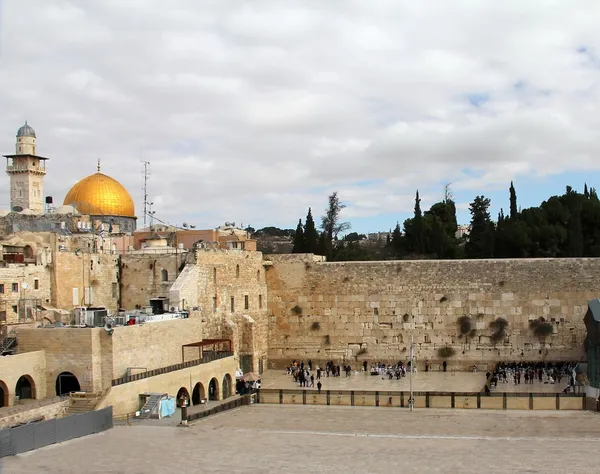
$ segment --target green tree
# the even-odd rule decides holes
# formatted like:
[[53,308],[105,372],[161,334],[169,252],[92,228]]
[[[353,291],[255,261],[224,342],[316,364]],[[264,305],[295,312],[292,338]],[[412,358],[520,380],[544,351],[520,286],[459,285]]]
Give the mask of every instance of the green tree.
[[325,214],[322,218],[321,228],[325,234],[324,247],[325,255],[328,260],[333,260],[333,241],[337,240],[338,234],[343,233],[351,228],[350,222],[341,222],[340,217],[341,211],[346,207],[340,200],[337,192],[333,192],[328,198],[328,206]]
[[303,251],[305,253],[318,253],[319,234],[315,226],[314,220],[312,214],[311,208],[309,208],[306,218],[305,223],[303,235],[304,240]]
[[304,253],[304,233],[303,228],[302,221],[300,218],[295,232],[292,253]]
[[477,196],[470,205],[471,221],[471,226],[465,250],[467,258],[489,258],[493,257],[494,234],[494,225],[490,218],[489,209],[491,201],[483,196]]
[[518,215],[517,198],[515,189],[512,180],[509,188],[510,198],[510,213],[509,215],[511,220],[512,220],[516,219]]

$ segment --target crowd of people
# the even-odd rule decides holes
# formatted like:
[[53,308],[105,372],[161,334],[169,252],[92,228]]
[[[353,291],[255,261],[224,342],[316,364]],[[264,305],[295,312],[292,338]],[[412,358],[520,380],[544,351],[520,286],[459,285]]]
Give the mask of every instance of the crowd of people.
[[569,380],[563,392],[569,392],[575,384],[575,379],[573,373],[576,363],[572,362],[513,362],[511,363],[498,363],[492,373],[489,370],[486,374],[486,384],[485,391],[488,392],[497,387],[499,383],[511,383],[518,385],[522,383],[527,384],[532,384],[535,382],[551,384],[560,384],[563,379]]

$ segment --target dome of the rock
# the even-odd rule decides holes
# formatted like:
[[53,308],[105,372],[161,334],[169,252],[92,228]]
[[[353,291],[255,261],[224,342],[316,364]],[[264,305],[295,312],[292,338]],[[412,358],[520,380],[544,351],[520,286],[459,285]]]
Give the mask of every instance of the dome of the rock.
[[98,216],[115,216],[135,218],[135,209],[133,199],[127,190],[116,180],[99,172],[98,172],[81,180],[72,187],[65,197],[63,204],[72,206],[82,214]]

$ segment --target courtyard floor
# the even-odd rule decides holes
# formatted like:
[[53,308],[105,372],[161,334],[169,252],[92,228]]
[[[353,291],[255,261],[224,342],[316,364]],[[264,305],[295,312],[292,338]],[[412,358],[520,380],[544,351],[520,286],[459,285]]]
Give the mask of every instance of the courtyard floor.
[[442,473],[451,472],[492,474],[510,472],[542,473],[547,474],[592,472],[597,461],[596,449],[600,440],[600,426],[598,415],[587,412],[500,411],[446,410],[424,409],[411,412],[406,409],[306,406],[253,405],[232,410],[199,421],[187,428],[148,426],[121,426],[102,433],[0,460],[0,471],[4,474],[55,473],[168,473],[172,472],[251,473],[390,473]]
[[[485,385],[485,372],[417,372],[413,377],[413,391],[467,392],[479,392]],[[327,377],[323,374],[321,379],[322,385],[322,390],[353,390],[410,391],[409,375],[399,380],[390,380],[386,377],[378,376],[372,376],[366,372],[352,372],[351,377],[346,377],[344,373],[339,377]],[[498,387],[493,391],[504,392],[531,392],[535,393],[546,392],[554,393],[563,391],[568,381],[564,379],[562,384],[546,384],[538,382],[531,384],[498,383]],[[292,377],[283,370],[267,370],[262,375],[262,388],[279,389],[294,389],[301,388],[294,381]],[[316,371],[311,372],[316,375]]]

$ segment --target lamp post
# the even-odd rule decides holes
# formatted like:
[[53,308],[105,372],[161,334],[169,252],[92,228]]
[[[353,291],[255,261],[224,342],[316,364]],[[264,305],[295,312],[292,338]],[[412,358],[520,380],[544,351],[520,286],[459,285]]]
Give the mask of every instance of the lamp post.
[[409,406],[411,413],[414,407],[413,386],[413,379],[412,375],[414,368],[413,363],[414,365],[414,343],[413,336],[414,318],[414,314],[412,317],[412,321],[410,329],[410,336],[411,340],[410,345],[410,370],[409,377],[410,389]]

